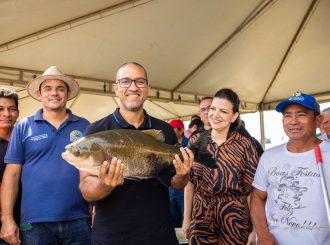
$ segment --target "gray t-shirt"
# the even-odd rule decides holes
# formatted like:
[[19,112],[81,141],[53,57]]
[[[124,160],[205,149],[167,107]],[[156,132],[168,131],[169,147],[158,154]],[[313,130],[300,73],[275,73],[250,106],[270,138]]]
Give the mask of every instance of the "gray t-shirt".
[[[322,191],[319,170],[316,161],[314,150],[302,153],[292,153],[287,150],[287,144],[283,144],[265,151],[260,160],[255,176],[254,181],[252,185],[256,188],[267,193],[267,199],[265,208],[267,221],[270,231],[274,236],[280,245],[288,244],[293,245],[314,244],[330,244],[330,232]],[[323,166],[329,194],[330,184],[330,142],[322,142],[320,146],[323,159]]]

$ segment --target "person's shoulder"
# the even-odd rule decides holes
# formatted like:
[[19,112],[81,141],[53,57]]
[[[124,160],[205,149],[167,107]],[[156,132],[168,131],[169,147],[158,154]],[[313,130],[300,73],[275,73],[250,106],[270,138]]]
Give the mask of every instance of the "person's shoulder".
[[[228,136],[234,140],[236,140],[243,141],[248,143],[252,142],[252,137],[241,133],[241,132],[237,130],[232,130],[234,131],[230,131],[229,134],[230,135]],[[230,137],[230,136],[232,136],[234,137]]]
[[319,138],[324,141],[329,141],[330,140],[326,133],[322,133],[324,134],[321,134]]
[[102,131],[109,130],[111,126],[111,122],[112,114],[111,114],[107,116],[94,122],[90,124],[89,125],[86,129],[84,133],[86,135],[87,135]]
[[265,151],[263,155],[267,156],[270,155],[281,153],[283,153],[285,149],[286,145],[286,143],[284,143],[279,145],[278,145],[270,148],[266,150]]
[[169,134],[171,135],[175,135],[174,131],[171,125],[168,123],[160,119],[153,117],[150,116],[151,124],[153,129],[160,130],[162,130],[165,135],[165,136]]
[[160,119],[150,116],[149,115],[152,125],[152,126],[156,128],[156,127],[160,129],[164,128],[165,129],[172,129],[171,125],[168,123]]
[[249,134],[242,134],[241,131],[235,131],[235,140],[237,140],[246,147],[249,148],[255,148],[257,152],[259,157],[263,154],[264,150],[261,144],[257,139],[253,137]]
[[177,143],[177,139],[173,129],[171,125],[164,121],[160,119],[153,117],[150,116],[151,123],[152,129],[159,130],[161,130],[165,137],[165,143],[170,144],[175,144]]
[[80,122],[90,124],[90,123],[86,118],[75,115],[74,115]]
[[71,121],[75,124],[73,125],[78,125],[83,128],[87,128],[88,125],[90,125],[90,122],[85,118],[75,115],[73,115],[73,120]]
[[322,141],[320,145],[321,150],[325,152],[330,152],[330,142],[328,141]]
[[15,127],[19,126],[20,125],[24,125],[30,123],[30,122],[33,118],[33,116],[29,116],[31,117],[26,117],[21,119],[16,123]]
[[21,119],[16,123],[15,128],[23,128],[30,125],[34,122],[34,116],[28,116],[30,117],[26,117]]

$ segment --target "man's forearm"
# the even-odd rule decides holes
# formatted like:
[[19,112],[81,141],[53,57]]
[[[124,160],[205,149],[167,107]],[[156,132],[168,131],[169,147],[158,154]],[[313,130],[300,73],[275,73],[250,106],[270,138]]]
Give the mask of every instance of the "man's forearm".
[[266,219],[265,206],[265,199],[260,198],[260,196],[256,194],[254,189],[254,191],[252,191],[250,199],[251,203],[251,217],[257,233],[259,239],[264,239],[262,238],[267,237],[271,234],[268,227]]
[[181,190],[185,188],[184,187],[187,185],[189,178],[189,174],[185,175],[187,176],[178,177],[177,175],[173,176],[173,178],[171,180],[171,187],[175,189]]
[[193,201],[194,191],[194,187],[192,183],[190,182],[189,181],[184,190],[184,219],[186,219],[191,220],[191,216],[193,207]]
[[102,185],[98,177],[89,175],[87,176],[81,177],[81,180],[79,186],[80,189],[82,194],[86,201],[97,201],[102,199],[109,195],[112,191],[113,189],[107,186]]
[[5,171],[2,182],[1,187],[2,190],[7,190],[5,191],[1,191],[1,219],[3,222],[7,219],[13,219],[14,216],[13,211],[14,207],[17,197],[19,185],[19,181],[20,175],[18,174],[12,174],[11,172]]

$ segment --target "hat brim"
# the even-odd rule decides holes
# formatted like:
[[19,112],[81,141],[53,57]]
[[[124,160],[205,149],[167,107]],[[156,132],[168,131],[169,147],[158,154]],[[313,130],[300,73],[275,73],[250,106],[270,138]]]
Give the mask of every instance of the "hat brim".
[[40,86],[44,81],[49,80],[60,80],[66,83],[69,87],[68,101],[74,98],[79,94],[80,88],[77,82],[72,78],[68,76],[64,75],[46,75],[44,76],[40,76],[30,81],[27,86],[27,91],[30,96],[35,99],[39,101],[40,101],[38,94],[38,93]]
[[305,104],[299,101],[288,100],[284,100],[286,101],[281,102],[277,105],[275,109],[276,109],[277,112],[283,113],[283,112],[288,105],[293,104],[297,104],[309,109],[315,111],[315,108],[308,106]]

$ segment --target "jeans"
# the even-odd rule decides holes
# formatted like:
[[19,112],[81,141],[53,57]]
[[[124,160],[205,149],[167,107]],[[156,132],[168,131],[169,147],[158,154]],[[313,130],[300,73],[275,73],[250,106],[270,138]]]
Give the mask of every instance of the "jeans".
[[182,227],[183,214],[184,210],[184,192],[181,190],[176,190],[172,188],[169,188],[170,203],[171,215],[172,223],[175,228]]
[[46,222],[22,224],[20,226],[20,237],[23,245],[91,245],[91,222],[90,218],[82,218],[73,220],[58,222]]

